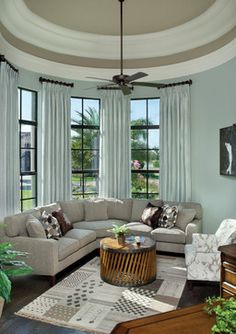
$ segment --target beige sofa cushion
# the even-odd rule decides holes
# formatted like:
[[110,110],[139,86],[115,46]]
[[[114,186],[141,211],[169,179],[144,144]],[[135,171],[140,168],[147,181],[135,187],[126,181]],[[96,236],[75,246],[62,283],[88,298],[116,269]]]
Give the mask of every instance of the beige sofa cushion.
[[46,234],[44,228],[42,224],[37,218],[32,215],[28,215],[27,217],[26,226],[27,231],[30,237],[35,238],[41,238],[45,239],[46,238]]
[[132,199],[125,199],[121,200],[115,199],[107,199],[108,207],[108,218],[111,219],[118,219],[126,221],[130,221],[132,209]]
[[127,226],[130,230],[131,234],[137,235],[141,235],[148,236],[150,237],[150,233],[152,230],[153,229],[149,226],[143,223],[137,222],[131,222],[127,224]]
[[201,218],[202,220],[202,208],[201,204],[194,202],[177,202],[169,201],[165,201],[164,204],[174,205],[178,205],[184,209],[194,209],[196,212],[195,218],[200,220]]
[[84,201],[85,216],[85,220],[88,221],[103,220],[108,219],[107,205],[107,201],[103,200],[95,200],[93,201],[88,200]]
[[31,210],[21,213],[6,217],[5,217],[4,221],[5,227],[5,231],[7,235],[7,236],[11,237],[20,236],[28,236],[27,230],[26,227],[26,223],[28,215],[31,214],[38,219],[40,219],[41,215],[41,214],[40,210]]
[[67,201],[60,201],[59,203],[63,212],[65,213],[68,218],[70,222],[74,223],[75,222],[84,220],[84,201],[82,200],[71,200]]
[[185,234],[181,229],[177,228],[168,229],[164,228],[158,228],[154,230],[151,233],[152,238],[156,241],[162,242],[177,243],[184,244],[185,242]]
[[70,238],[62,237],[57,240],[58,246],[58,257],[59,261],[63,260],[64,259],[78,250],[80,249],[78,240]]
[[161,200],[136,199],[133,199],[132,211],[131,220],[133,222],[139,222],[141,219],[142,214],[144,210],[149,202],[154,205],[157,206],[161,206],[163,205],[163,201]]
[[185,231],[186,227],[194,218],[196,214],[196,210],[194,209],[184,209],[180,208],[178,213],[176,223],[175,225],[182,230]]
[[60,205],[57,203],[51,203],[53,204],[49,204],[42,207],[39,207],[39,208],[42,214],[45,210],[47,214],[52,214],[53,211],[56,211],[60,209]]
[[91,221],[86,221],[78,222],[74,224],[74,228],[92,230],[96,232],[96,237],[99,238],[107,237],[112,235],[112,233],[107,231],[113,227],[112,225],[115,224],[121,226],[126,222],[121,220],[116,220],[108,219],[110,220]]
[[96,240],[96,234],[94,231],[90,230],[87,230],[75,228],[72,230],[68,231],[65,235],[66,238],[70,238],[75,239],[79,242],[79,247],[81,248],[92,242]]

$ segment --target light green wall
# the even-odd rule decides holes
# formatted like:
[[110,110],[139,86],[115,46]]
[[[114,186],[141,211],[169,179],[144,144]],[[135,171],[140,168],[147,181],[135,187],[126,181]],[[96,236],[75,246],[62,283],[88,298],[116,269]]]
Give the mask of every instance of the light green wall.
[[[192,172],[192,200],[201,203],[203,207],[203,231],[207,233],[214,233],[221,221],[225,218],[236,218],[236,177],[219,175],[219,129],[236,123],[236,86],[235,82],[236,70],[236,57],[234,59],[222,65],[210,70],[183,78],[176,78],[169,81],[179,81],[190,78],[194,81],[191,87],[191,150]],[[99,97],[99,93],[95,88],[87,90],[87,88],[95,86],[96,83],[77,81],[72,91],[72,96]],[[39,75],[25,70],[20,70],[20,86],[33,89],[40,90]],[[158,90],[151,88],[136,87],[132,95],[133,98],[144,97],[153,97],[158,96]]]

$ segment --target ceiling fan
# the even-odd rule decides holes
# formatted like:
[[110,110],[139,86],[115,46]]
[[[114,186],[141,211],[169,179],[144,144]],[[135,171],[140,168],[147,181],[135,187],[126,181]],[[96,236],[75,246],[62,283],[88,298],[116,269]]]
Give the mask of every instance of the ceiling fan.
[[143,86],[160,88],[165,86],[165,84],[158,83],[142,82],[133,82],[136,80],[144,77],[149,75],[143,72],[138,72],[132,75],[127,75],[123,73],[123,4],[124,0],[118,0],[120,3],[120,74],[116,75],[113,76],[111,80],[107,79],[92,77],[86,77],[88,78],[107,81],[111,83],[109,83],[103,86],[99,86],[98,88],[103,89],[109,89],[113,88],[116,89],[121,89],[124,95],[128,95],[131,93],[133,86]]

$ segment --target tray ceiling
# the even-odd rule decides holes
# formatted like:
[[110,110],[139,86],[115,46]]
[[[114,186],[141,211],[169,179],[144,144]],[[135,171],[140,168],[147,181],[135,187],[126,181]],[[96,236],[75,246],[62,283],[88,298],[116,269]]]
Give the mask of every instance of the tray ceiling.
[[[27,55],[27,64],[32,56],[32,63],[39,64],[40,59],[55,64],[62,64],[73,67],[82,68],[89,74],[96,73],[100,76],[107,72],[119,69],[119,9],[120,3],[116,0],[10,0],[0,0],[0,29],[2,44],[17,65],[16,50]],[[159,69],[168,68],[172,70],[174,66],[186,64],[189,71],[189,62],[218,52],[234,42],[236,38],[236,0],[124,0],[124,65],[127,71],[134,69],[141,69],[153,74],[146,79],[153,80],[155,74]],[[20,66],[27,67],[20,61]],[[231,54],[224,58],[230,59]]]

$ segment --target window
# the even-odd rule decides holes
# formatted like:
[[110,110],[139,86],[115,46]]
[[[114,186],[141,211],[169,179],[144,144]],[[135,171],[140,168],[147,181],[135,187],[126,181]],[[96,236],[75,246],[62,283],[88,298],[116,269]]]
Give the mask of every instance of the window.
[[159,194],[159,104],[160,100],[156,98],[150,98],[146,99],[132,99],[131,103],[131,175],[132,179],[131,184],[133,198],[146,198],[150,199],[157,198]]
[[93,99],[73,97],[71,99],[71,137],[72,171],[72,197],[77,198],[94,197],[98,195],[98,185],[99,163],[99,126],[100,104],[100,99]]
[[21,207],[21,211],[27,210],[37,206],[37,92],[20,88],[18,89],[19,103],[19,127],[20,135],[19,140],[20,148],[20,171]]

